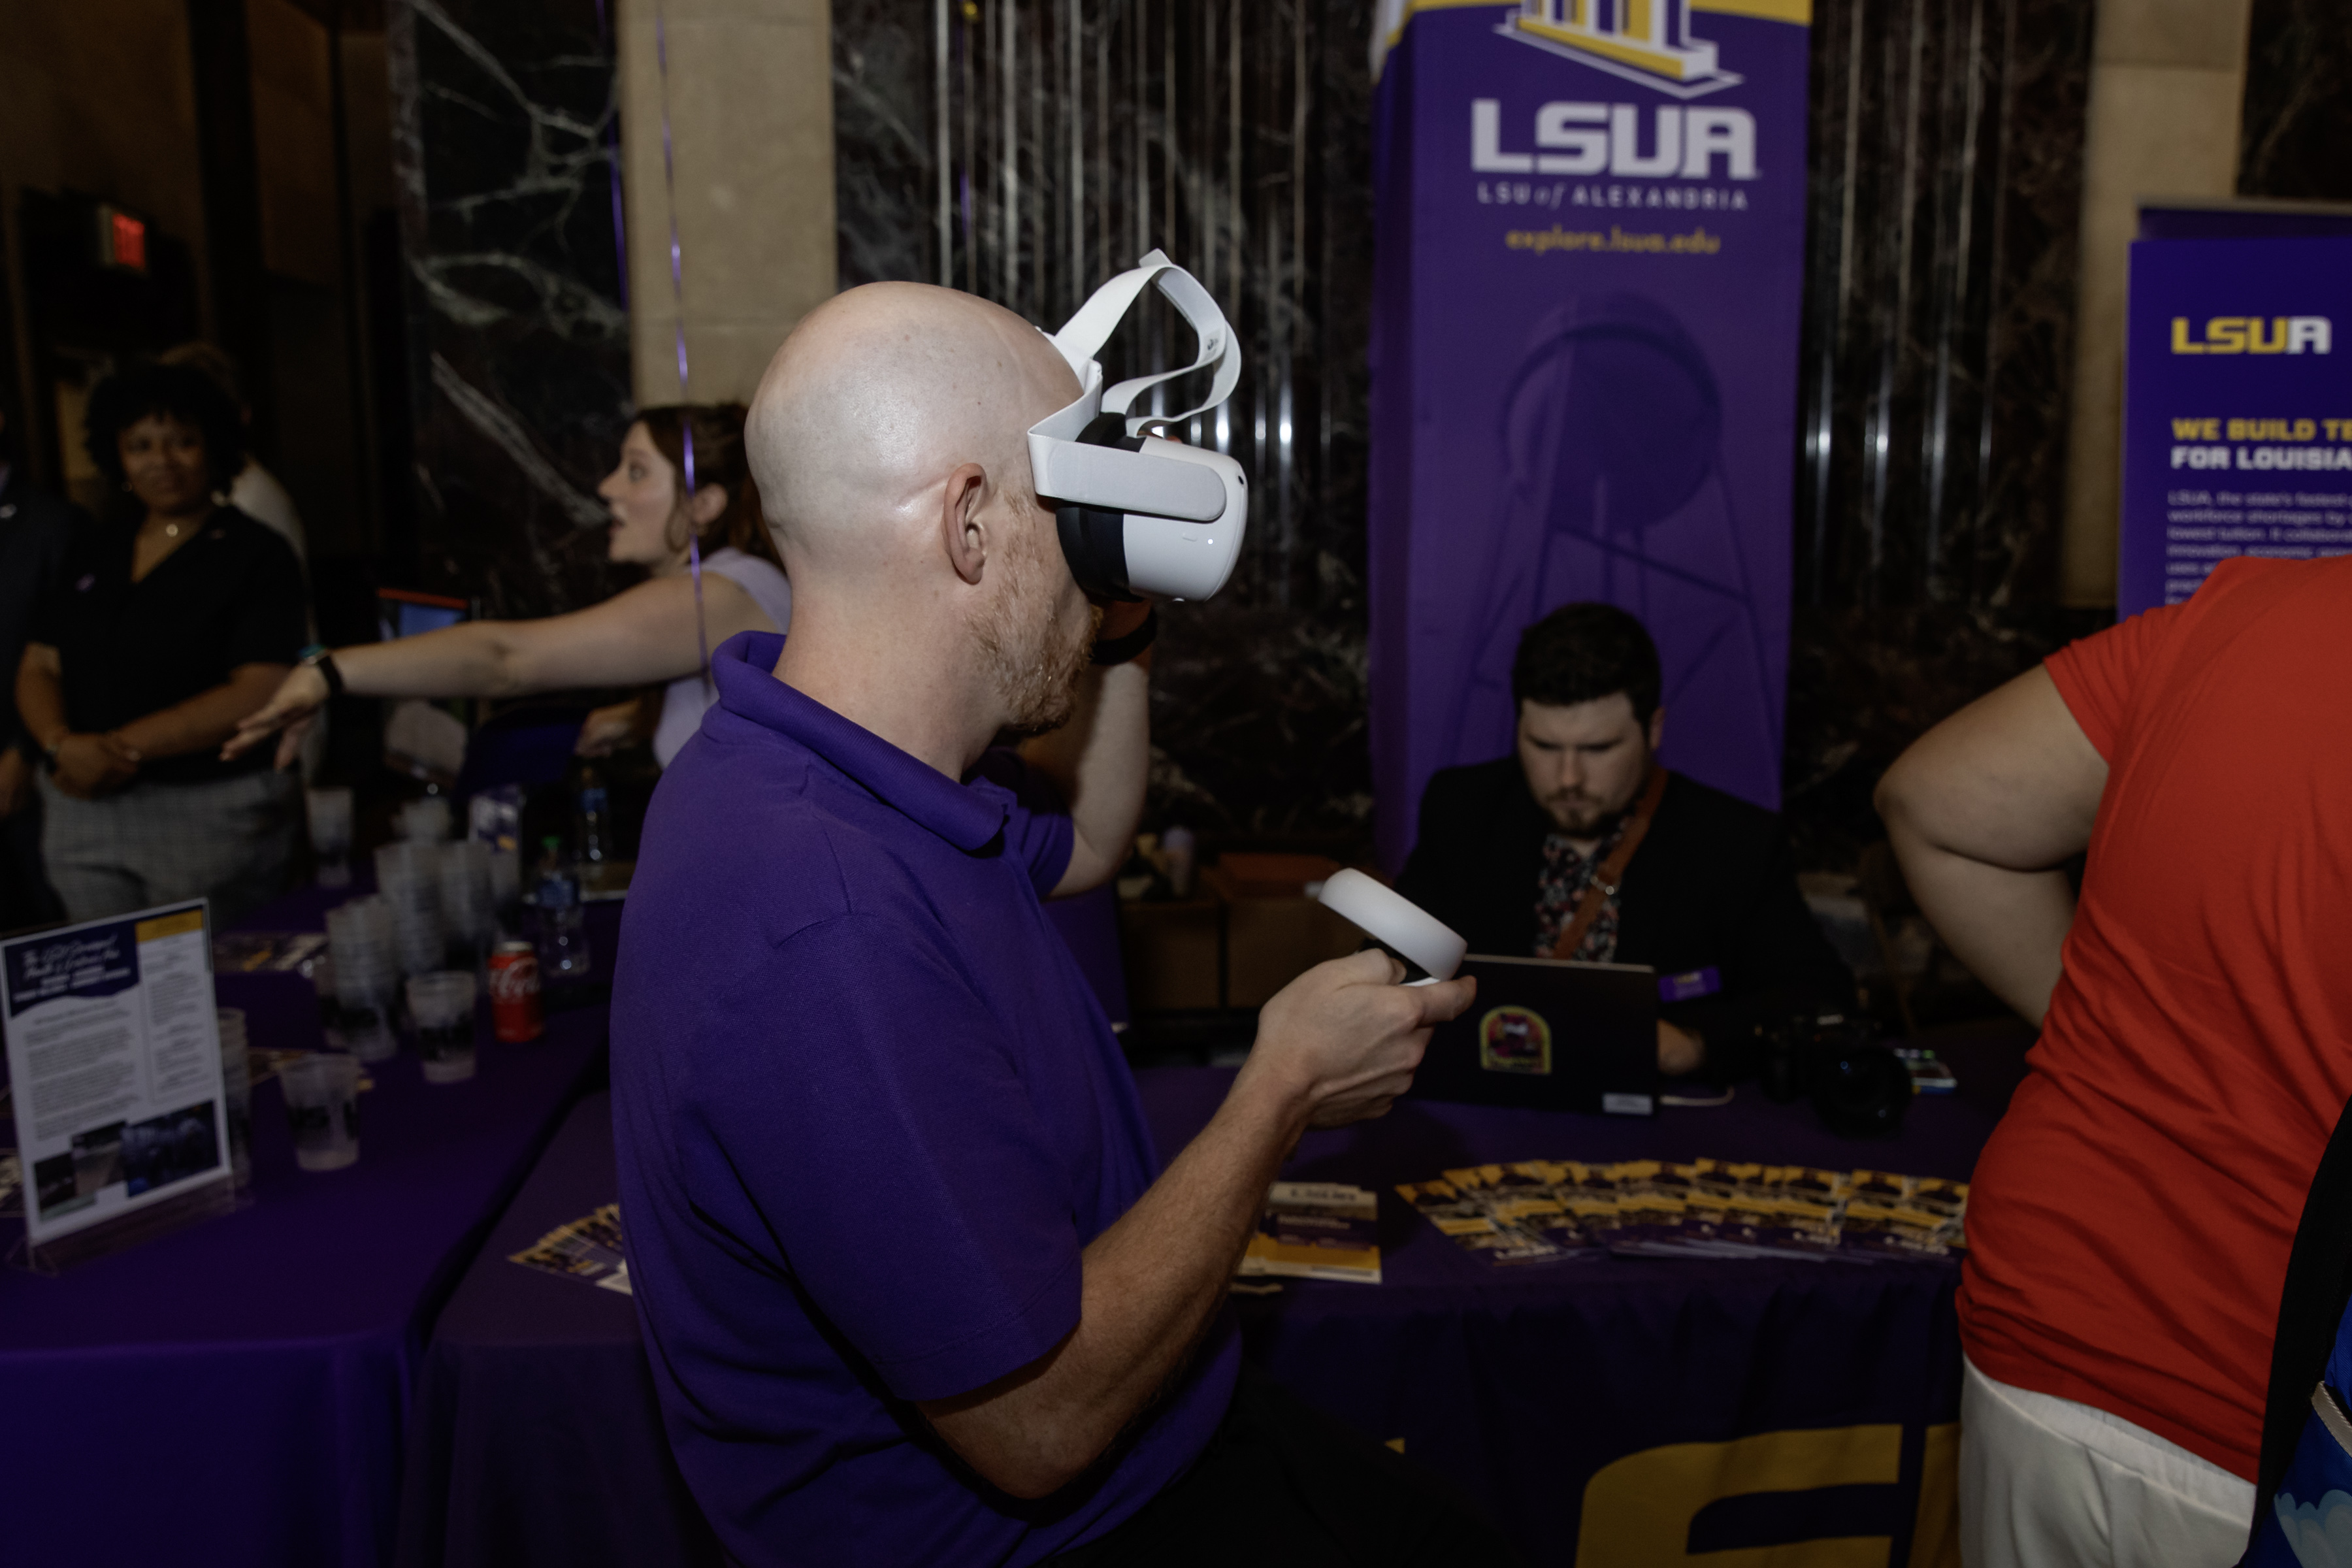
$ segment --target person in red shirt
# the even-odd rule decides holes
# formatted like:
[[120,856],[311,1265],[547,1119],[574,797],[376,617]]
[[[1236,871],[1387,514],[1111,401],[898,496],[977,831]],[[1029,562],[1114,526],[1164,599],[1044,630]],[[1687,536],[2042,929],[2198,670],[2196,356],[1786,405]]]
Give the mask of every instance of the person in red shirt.
[[[1959,1312],[1964,1348],[1962,1551],[1971,1568],[2032,1563],[2230,1563],[2249,1529],[2276,1311],[2302,1203],[2352,1083],[2352,557],[2301,563],[2245,559],[2222,563],[2193,597],[2080,641],[1937,726],[1896,762],[1877,802],[1915,896],[1956,954],[2042,1031],[2021,1085],[1975,1171]],[[2087,850],[2078,902],[2063,864]]]

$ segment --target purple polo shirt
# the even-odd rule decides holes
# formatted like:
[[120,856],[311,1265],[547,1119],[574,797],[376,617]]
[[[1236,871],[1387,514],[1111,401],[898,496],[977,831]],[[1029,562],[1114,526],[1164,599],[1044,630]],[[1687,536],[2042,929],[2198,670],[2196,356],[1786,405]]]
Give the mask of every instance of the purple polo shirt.
[[1054,1497],[1028,1504],[994,1492],[953,1459],[908,1402],[963,1394],[1037,1360],[1079,1322],[1082,1248],[1137,1201],[1159,1169],[1129,1072],[1097,1002],[1039,901],[1068,864],[1071,822],[1011,752],[992,752],[970,779],[955,782],[772,677],[783,638],[752,632],[730,639],[712,659],[718,700],[656,791],[625,916],[611,1025],[615,1134],[632,1281],[671,1441],[683,1473],[728,1549],[745,1564],[1028,1564],[1098,1535],[1137,1510],[1196,1458],[1229,1404],[1238,1348],[1225,1319],[1184,1380],[1108,1462]]

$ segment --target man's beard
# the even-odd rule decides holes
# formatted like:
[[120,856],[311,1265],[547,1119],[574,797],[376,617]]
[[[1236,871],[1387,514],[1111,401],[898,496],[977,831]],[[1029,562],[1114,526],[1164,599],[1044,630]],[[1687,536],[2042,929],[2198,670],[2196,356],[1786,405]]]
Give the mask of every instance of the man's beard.
[[1601,804],[1580,796],[1555,795],[1547,798],[1543,804],[1556,829],[1576,837],[1597,837],[1603,834],[1617,813],[1601,807]]
[[1632,804],[1631,797],[1612,806],[1577,792],[1559,792],[1543,798],[1541,804],[1558,830],[1574,838],[1598,838],[1605,836]]
[[1012,577],[1006,590],[979,619],[975,633],[992,681],[1008,715],[1003,731],[1024,738],[1050,732],[1068,722],[1076,709],[1076,687],[1090,664],[1093,626],[1076,635],[1064,628],[1056,613],[1054,579],[1034,549],[1018,547],[1004,558]]

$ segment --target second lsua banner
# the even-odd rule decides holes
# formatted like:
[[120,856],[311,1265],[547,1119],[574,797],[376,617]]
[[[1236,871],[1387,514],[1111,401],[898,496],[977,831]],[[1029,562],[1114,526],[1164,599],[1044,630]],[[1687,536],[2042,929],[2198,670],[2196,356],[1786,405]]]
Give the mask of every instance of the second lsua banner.
[[1393,868],[1413,841],[1420,791],[1436,769],[1507,754],[1514,743],[1509,671],[1520,631],[1558,604],[1606,599],[1639,615],[1659,644],[1664,666],[1665,761],[1678,771],[1768,807],[1778,807],[1788,642],[1797,361],[1804,235],[1809,0],[1528,0],[1507,6],[1385,0],[1377,35],[1375,313],[1372,331],[1370,538],[1372,733],[1380,858]]
[[2126,335],[2117,615],[2122,617],[2189,598],[2219,561],[2241,554],[2300,560],[2352,552],[2352,344],[2338,345],[2352,319],[2352,238],[2308,232],[2326,222],[2292,214],[2143,211],[2142,236],[2131,247]]

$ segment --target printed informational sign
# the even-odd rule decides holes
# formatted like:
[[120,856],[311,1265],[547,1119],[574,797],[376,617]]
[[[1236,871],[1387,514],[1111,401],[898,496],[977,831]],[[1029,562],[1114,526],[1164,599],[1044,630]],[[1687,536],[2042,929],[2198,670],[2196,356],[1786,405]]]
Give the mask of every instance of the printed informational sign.
[[1515,5],[1388,3],[1382,8],[1375,130],[1376,294],[1372,340],[1370,533],[1372,739],[1381,858],[1394,867],[1412,839],[1420,791],[1436,768],[1497,757],[1512,747],[1511,661],[1522,629],[1562,602],[1606,599],[1639,615],[1659,644],[1664,665],[1665,760],[1681,772],[1767,806],[1778,806],[1788,639],[1795,409],[1805,198],[1809,0],[1528,0]]
[[[2352,237],[2142,237],[2131,247],[2116,611],[2122,616],[2189,598],[2218,561],[2239,554],[2304,559],[2352,552]],[[2260,225],[2265,214],[2231,215],[2240,227]]]
[[205,907],[199,902],[94,921],[0,942],[0,991],[5,991],[5,1029],[29,1238],[36,1247],[232,1176]]

